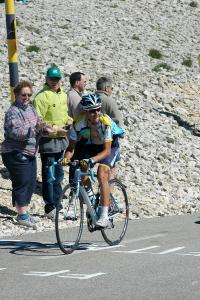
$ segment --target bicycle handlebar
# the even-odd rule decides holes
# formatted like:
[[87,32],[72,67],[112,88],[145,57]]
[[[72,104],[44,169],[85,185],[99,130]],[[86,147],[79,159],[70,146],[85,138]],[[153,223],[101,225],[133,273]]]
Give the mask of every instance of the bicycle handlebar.
[[[86,172],[81,171],[80,176],[89,176],[94,183],[96,180],[96,176],[94,172],[94,167],[89,167],[88,171]],[[52,162],[49,162],[49,163],[47,167],[47,169],[48,167],[51,175],[51,177],[54,181],[55,179],[55,178],[53,174],[53,167],[56,165],[60,164],[60,161],[63,159],[60,159],[60,160]],[[80,162],[79,160],[75,160],[73,161],[68,163],[67,165],[69,166],[73,166],[79,168],[80,168]]]

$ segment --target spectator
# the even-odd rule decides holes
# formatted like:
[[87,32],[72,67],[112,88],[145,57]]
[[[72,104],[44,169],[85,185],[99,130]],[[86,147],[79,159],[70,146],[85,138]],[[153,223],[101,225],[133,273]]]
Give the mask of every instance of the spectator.
[[111,79],[106,77],[101,77],[97,80],[96,85],[96,94],[100,96],[102,103],[102,112],[107,114],[109,116],[121,127],[123,127],[123,122],[121,113],[117,106],[115,101],[113,100],[111,96],[113,89],[113,83]]
[[4,128],[4,133],[5,139],[2,144],[1,154],[3,162],[10,174],[12,185],[12,203],[16,208],[18,215],[16,219],[18,224],[35,228],[36,222],[34,218],[29,214],[28,209],[36,183],[36,160],[35,156],[37,151],[37,140],[41,131],[54,132],[51,128],[46,126],[39,118],[37,113],[31,104],[32,86],[28,81],[21,81],[14,89],[16,100],[9,108],[5,115]]
[[[102,108],[101,106],[102,113],[104,113],[111,117],[114,122],[120,127],[123,127],[123,122],[121,113],[117,106],[115,101],[113,100],[111,96],[113,89],[113,83],[111,79],[107,77],[101,77],[97,80],[96,85],[96,94],[101,98],[102,104]],[[110,179],[114,178],[116,173],[115,167],[113,166],[110,171]],[[120,160],[120,151],[116,159],[116,162]]]
[[63,179],[64,175],[63,167],[59,164],[54,167],[53,175],[56,180],[52,179],[52,175],[48,167],[51,162],[58,161],[62,156],[64,151],[68,145],[67,135],[69,128],[66,129],[67,124],[70,126],[73,120],[68,116],[67,95],[61,85],[61,79],[62,77],[60,69],[54,65],[47,69],[46,82],[43,88],[36,96],[34,100],[34,105],[41,118],[55,129],[55,133],[40,139],[39,146],[39,151],[41,156],[42,168],[42,193],[45,204],[45,214],[49,219],[54,220],[55,218],[55,208],[62,191],[61,183]]
[[[69,115],[75,120],[76,120],[77,116],[81,114],[82,110],[81,111],[80,101],[81,101],[85,86],[86,86],[86,78],[84,73],[79,72],[75,72],[70,75],[69,79],[70,83],[70,90],[68,91],[69,103]],[[82,146],[82,140],[81,140],[77,142],[75,151],[74,152],[73,160],[77,159],[78,157],[79,150]],[[69,181],[72,186],[73,182],[73,181],[75,169],[73,166],[70,166],[69,173]],[[73,216],[73,211],[72,214]]]
[[86,79],[85,74],[84,74],[80,72],[75,72],[71,74],[69,78],[70,84],[70,89],[68,93],[69,101],[68,106],[69,104],[69,116],[73,118],[74,120],[80,114],[81,110],[79,103],[80,103],[82,95],[83,95],[84,89],[86,85]]

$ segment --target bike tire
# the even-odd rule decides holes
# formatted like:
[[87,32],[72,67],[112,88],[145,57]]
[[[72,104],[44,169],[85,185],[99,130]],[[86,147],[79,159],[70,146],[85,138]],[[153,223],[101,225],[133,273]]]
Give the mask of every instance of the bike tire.
[[[71,254],[74,250],[78,248],[78,245],[81,238],[83,227],[84,212],[83,203],[78,197],[75,202],[75,198],[71,199],[75,194],[71,188],[69,184],[64,187],[56,208],[55,227],[56,236],[58,244],[61,250],[65,254]],[[69,208],[75,207],[72,203],[76,203],[76,214],[76,218],[70,219],[67,214],[69,213]]]
[[[129,208],[128,199],[125,187],[118,179],[113,179],[109,182],[111,190],[110,195],[110,202],[108,214],[110,222],[110,226],[108,226],[108,228],[101,229],[101,232],[104,239],[107,243],[111,246],[119,244],[122,240],[126,232],[128,224],[129,214]],[[116,205],[116,202],[117,202],[118,205]],[[117,201],[112,200],[114,199]],[[118,208],[116,207],[119,206]]]

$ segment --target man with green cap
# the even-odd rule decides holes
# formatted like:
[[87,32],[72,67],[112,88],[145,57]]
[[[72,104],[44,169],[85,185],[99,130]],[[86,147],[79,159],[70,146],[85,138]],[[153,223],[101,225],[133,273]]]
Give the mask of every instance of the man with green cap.
[[[63,167],[60,165],[55,165],[53,168],[53,175],[49,170],[48,166],[62,157],[64,151],[68,145],[68,141],[67,134],[72,123],[73,119],[68,116],[68,100],[67,95],[61,85],[61,81],[62,75],[59,67],[53,65],[47,69],[46,82],[42,90],[38,92],[34,100],[33,104],[41,118],[48,124],[50,124],[54,129],[56,133],[41,137],[39,144],[39,151],[41,156],[42,168],[42,194],[45,205],[45,214],[49,219],[54,220],[55,218],[55,207],[62,191],[61,183],[63,179],[64,175]],[[52,176],[56,179],[51,178]]]

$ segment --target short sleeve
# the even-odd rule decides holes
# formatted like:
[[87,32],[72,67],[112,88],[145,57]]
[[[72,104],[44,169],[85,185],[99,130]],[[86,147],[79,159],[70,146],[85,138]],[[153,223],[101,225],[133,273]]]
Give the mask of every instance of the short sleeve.
[[104,140],[105,142],[112,141],[112,133],[111,126],[109,126],[107,125],[105,129],[104,136]]

